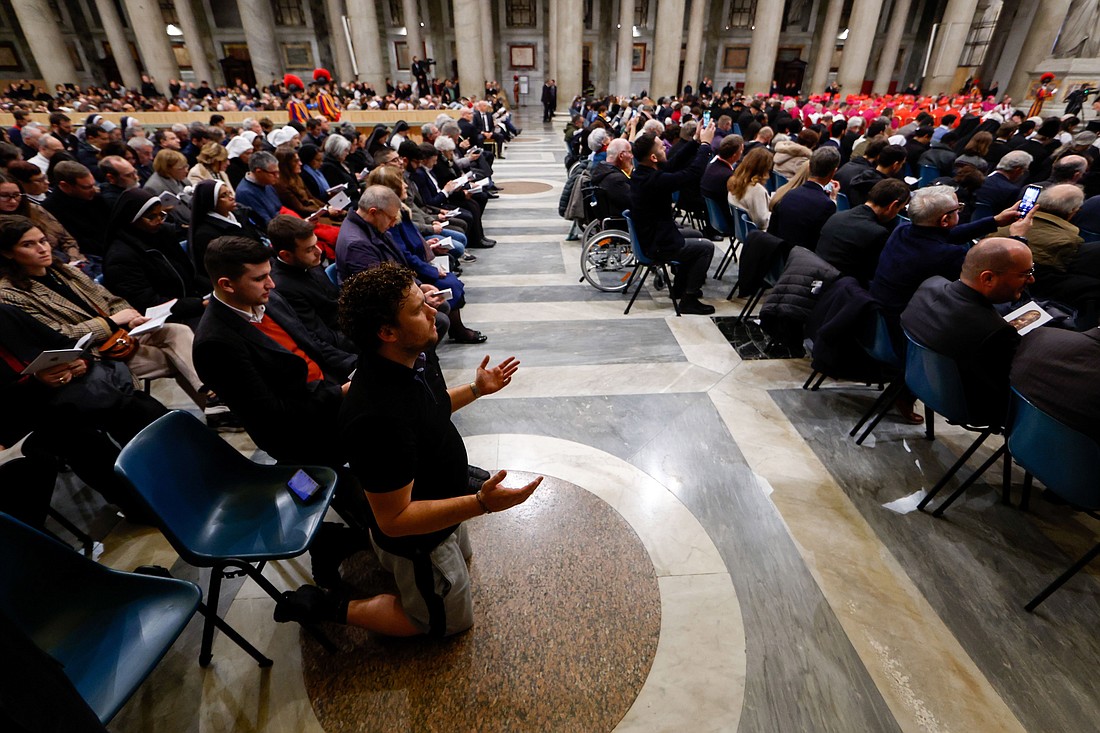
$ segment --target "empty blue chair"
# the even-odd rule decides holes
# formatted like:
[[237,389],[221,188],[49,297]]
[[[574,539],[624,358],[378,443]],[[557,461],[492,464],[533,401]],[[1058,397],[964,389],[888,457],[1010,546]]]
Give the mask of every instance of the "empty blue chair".
[[918,188],[922,188],[931,184],[933,181],[941,176],[939,169],[935,166],[931,165],[920,165],[920,175],[918,184]]
[[[265,562],[296,557],[308,549],[330,504],[336,485],[336,474],[331,468],[256,464],[245,457],[187,412],[175,411],[159,418],[135,436],[120,453],[115,465],[116,473],[132,486],[180,557],[193,566],[211,568],[207,604],[217,612],[222,576],[232,567],[244,572],[278,602],[282,593],[260,573]],[[264,667],[272,663],[215,614],[209,614],[204,625],[200,664],[205,667],[210,661],[214,627],[220,628]],[[300,468],[321,486],[309,502],[301,502],[286,485]]]
[[338,286],[340,285],[338,272],[337,269],[337,265],[335,262],[328,265],[325,269],[325,274],[333,284]]
[[[633,282],[638,281],[628,305],[624,311],[624,315],[628,314],[650,272],[656,271],[660,274],[667,286],[676,316],[680,317],[679,305],[673,291],[673,285],[667,269],[667,264],[678,264],[674,262],[661,262],[648,257],[643,251],[638,238],[632,217],[629,210],[623,210],[622,215],[627,225],[635,261],[634,270],[627,284],[627,292]],[[642,277],[638,280],[638,271],[642,271]]]
[[[935,485],[918,505],[918,509],[923,509],[958,471],[990,435],[1002,433],[1002,425],[980,425],[972,418],[958,366],[953,359],[928,348],[906,333],[907,342],[905,382],[909,388],[926,406],[926,428],[929,439],[934,437],[933,412],[941,415],[950,423],[978,433],[977,437],[963,454]],[[1007,452],[1003,444],[986,462],[961,484],[959,488],[932,513],[938,517],[991,466]],[[1007,487],[1001,500],[1008,504]],[[1009,466],[1006,460],[1005,468],[1007,473]]]
[[846,194],[841,193],[837,193],[836,202],[837,210],[838,212],[847,210],[851,208],[849,200]]
[[201,592],[195,584],[186,581],[115,571],[84,557],[59,542],[5,514],[0,514],[0,613],[35,646],[56,661],[86,704],[104,725],[114,717],[172,646],[199,606]]
[[705,196],[703,198],[706,208],[710,226],[724,236],[729,238],[729,245],[716,268],[714,275],[714,279],[721,279],[730,263],[738,261],[736,252],[738,244],[735,228],[733,224],[729,205],[726,201],[719,202]]
[[[1037,478],[1052,492],[1077,509],[1090,512],[1100,510],[1100,445],[1090,437],[1065,425],[1036,406],[1013,388],[1007,444],[1010,455],[1026,471],[1024,489],[1025,500],[1030,489],[1032,477]],[[1024,607],[1031,612],[1050,595],[1100,554],[1100,543],[1099,543],[1044,589]],[[1021,501],[1021,508],[1026,508],[1026,501]]]

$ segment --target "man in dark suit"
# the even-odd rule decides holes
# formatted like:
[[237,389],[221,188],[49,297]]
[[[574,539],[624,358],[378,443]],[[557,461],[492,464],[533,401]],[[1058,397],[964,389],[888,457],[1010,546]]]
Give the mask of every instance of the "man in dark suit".
[[557,103],[557,89],[555,79],[550,79],[544,85],[542,90],[541,99],[543,107],[543,122],[550,122],[553,116]]
[[606,207],[605,215],[620,216],[622,211],[631,207],[630,198],[630,177],[635,167],[630,142],[623,138],[617,138],[610,142],[606,150],[606,159],[597,164],[591,174],[592,183],[602,191]]
[[292,215],[279,215],[272,219],[266,230],[276,256],[272,261],[271,275],[280,296],[291,306],[302,323],[314,338],[349,353],[356,353],[355,345],[340,331],[337,320],[337,303],[340,291],[320,266],[321,254],[312,223]]
[[474,139],[477,145],[496,144],[496,157],[503,160],[503,144],[506,139],[504,135],[497,131],[491,106],[487,101],[483,100],[475,104],[475,110],[472,121],[476,135]]
[[740,135],[730,133],[724,136],[718,145],[716,157],[707,165],[699,185],[700,192],[704,197],[709,198],[723,205],[727,203],[727,187],[728,179],[732,176],[734,168],[742,156],[744,149],[744,141]]
[[1001,211],[1010,207],[1020,199],[1025,177],[1032,162],[1032,155],[1023,151],[1011,151],[1003,155],[997,163],[995,170],[987,176],[974,195],[976,203],[989,205],[993,211]]
[[[814,252],[825,222],[836,212],[837,185],[832,179],[840,164],[840,155],[834,148],[826,147],[814,151],[809,162],[809,178],[801,187],[791,190],[779,203],[773,212],[767,232],[794,246],[802,246]],[[831,185],[831,190],[826,187]]]
[[1038,407],[1073,429],[1087,434],[1100,443],[1100,424],[1095,417],[1100,414],[1100,383],[1095,377],[1096,364],[1100,362],[1100,329],[1094,328],[1084,333],[1052,328],[1039,328],[1024,336],[1014,357],[1010,375],[1010,384]]
[[866,202],[830,217],[823,227],[816,251],[820,257],[843,273],[856,278],[862,287],[867,288],[877,266],[879,257],[890,234],[898,223],[898,213],[909,203],[910,191],[904,181],[891,178],[876,183],[871,189]]
[[196,332],[193,350],[194,365],[206,385],[216,392],[240,420],[257,445],[278,461],[343,466],[344,460],[337,443],[334,426],[356,357],[313,338],[286,301],[272,292],[270,250],[255,240],[241,237],[221,237],[212,241],[205,252],[205,265],[214,285],[214,294]]
[[959,369],[972,419],[981,424],[1000,426],[1004,424],[1008,406],[1010,369],[1020,338],[1015,328],[1004,320],[993,305],[1018,300],[1027,284],[1034,280],[1031,253],[1027,245],[1014,239],[994,237],[981,241],[969,250],[964,261],[960,279],[952,282],[938,276],[925,280],[901,315],[902,327],[917,341],[930,349],[955,360]]
[[714,307],[700,301],[703,283],[714,252],[714,243],[695,231],[686,236],[676,225],[672,208],[672,194],[692,181],[698,181],[712,153],[710,145],[715,128],[712,122],[705,129],[699,128],[696,133],[701,143],[694,159],[688,167],[674,173],[664,171],[661,167],[666,160],[665,148],[661,141],[649,133],[639,136],[634,143],[633,153],[636,167],[631,178],[631,213],[642,249],[650,256],[679,263],[672,288],[673,295],[680,299],[679,309],[682,313],[708,315],[714,312]]

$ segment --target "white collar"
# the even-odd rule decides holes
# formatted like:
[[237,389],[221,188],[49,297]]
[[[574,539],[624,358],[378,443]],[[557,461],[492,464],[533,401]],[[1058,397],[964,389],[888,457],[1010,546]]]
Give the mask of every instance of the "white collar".
[[216,299],[232,311],[240,316],[250,323],[258,323],[262,322],[266,308],[266,306],[262,305],[256,306],[250,311],[243,310],[231,305],[221,298],[216,290],[212,293]]
[[238,227],[242,226],[231,211],[227,217],[213,211],[207,215],[214,218],[231,224]]

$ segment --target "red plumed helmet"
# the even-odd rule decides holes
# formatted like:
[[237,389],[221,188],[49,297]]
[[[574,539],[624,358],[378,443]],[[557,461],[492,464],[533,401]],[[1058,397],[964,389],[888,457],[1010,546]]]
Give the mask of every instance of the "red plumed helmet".
[[1048,72],[1043,74],[1040,78],[1041,83],[1048,83],[1052,82],[1055,78],[1055,74]]
[[304,90],[305,86],[303,80],[298,76],[291,74],[286,74],[284,77],[283,82],[286,87],[291,88],[295,87]]
[[332,78],[330,72],[323,68],[314,69],[313,76],[314,81],[318,81],[331,82]]

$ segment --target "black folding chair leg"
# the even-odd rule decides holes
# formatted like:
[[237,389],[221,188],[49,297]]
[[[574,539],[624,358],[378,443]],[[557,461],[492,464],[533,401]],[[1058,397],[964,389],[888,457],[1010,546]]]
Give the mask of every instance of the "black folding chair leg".
[[1025,610],[1032,612],[1048,597],[1068,580],[1094,560],[1100,553],[1100,544],[1098,544],[1087,553],[1053,582],[1042,591],[1025,606]]
[[[261,668],[267,668],[273,666],[273,661],[260,652],[238,632],[205,603],[199,603],[198,611],[204,616],[204,631],[206,622],[210,623],[255,659]],[[209,663],[210,659],[203,663],[200,657],[200,665],[206,667]]]
[[962,483],[956,491],[949,496],[947,500],[937,507],[932,514],[935,517],[941,517],[947,508],[969,488],[980,477],[998,460],[1006,453],[1007,448],[1003,446],[996,451],[974,472]]
[[925,421],[926,427],[925,431],[927,439],[931,441],[935,439],[934,420],[935,414],[931,407],[925,404]]
[[823,383],[827,376],[826,374],[821,374],[816,383],[811,387],[811,391],[817,391]]
[[1021,500],[1019,508],[1024,511],[1028,511],[1030,504],[1030,498],[1033,482],[1033,477],[1030,472],[1026,472],[1025,475],[1022,489]]
[[94,546],[94,542],[91,537],[81,530],[66,517],[56,510],[51,506],[48,510],[48,515],[64,528],[68,532],[72,535],[81,543],[85,556],[92,557]]
[[201,667],[207,667],[212,659],[212,647],[213,637],[215,626],[235,643],[255,659],[260,667],[270,667],[274,663],[264,655],[234,629],[223,619],[218,616],[219,601],[222,576],[225,566],[220,565],[211,569],[211,577],[209,585],[206,604],[200,604],[200,611],[204,616],[204,623],[199,662]]
[[727,302],[733,299],[738,287],[739,283],[739,278],[733,285],[726,298]]
[[923,510],[926,506],[958,471],[991,433],[991,431],[984,431],[952,466],[937,483],[918,505],[918,510]]
[[904,383],[900,381],[892,384],[883,391],[872,407],[861,419],[848,435],[853,436],[867,419],[873,417],[870,423],[856,441],[856,445],[862,445],[863,442],[885,416],[889,410],[892,403],[901,393],[904,388]]
[[1002,470],[1002,505],[1011,506],[1011,483],[1012,455],[1008,452],[1006,443],[1004,453],[1004,460]]
[[[262,575],[262,569],[241,564],[241,566],[255,582],[277,602],[281,599],[282,593],[267,578]],[[300,624],[329,653],[334,653],[338,650],[331,640],[314,624]]]
[[814,369],[802,386],[802,390],[808,390],[813,380],[818,376],[819,372]]
[[[650,272],[650,267],[641,265],[638,266],[644,267],[644,272],[642,278],[639,282],[623,314],[627,315],[639,294]],[[634,275],[632,275],[632,280],[634,279]]]
[[675,315],[680,318],[681,315],[678,300],[673,293],[673,281],[670,276],[666,265],[662,263],[660,266],[661,272],[667,284],[670,298],[674,307]]

